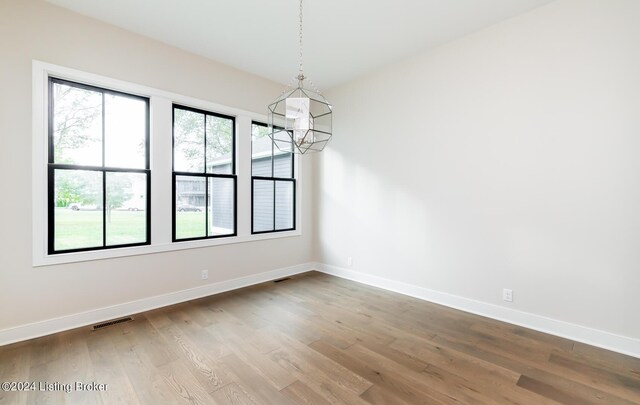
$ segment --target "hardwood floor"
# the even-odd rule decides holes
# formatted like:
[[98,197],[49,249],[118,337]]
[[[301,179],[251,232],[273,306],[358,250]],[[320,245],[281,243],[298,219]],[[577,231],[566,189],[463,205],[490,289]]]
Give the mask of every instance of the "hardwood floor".
[[0,348],[0,381],[21,381],[72,384],[77,381],[107,384],[107,391],[63,391],[0,392],[0,404],[43,403],[154,404],[330,404],[452,404],[465,403],[522,404],[640,404],[640,360],[549,335],[473,315],[312,271],[278,283],[273,282],[135,315],[135,320],[92,332],[86,327]]

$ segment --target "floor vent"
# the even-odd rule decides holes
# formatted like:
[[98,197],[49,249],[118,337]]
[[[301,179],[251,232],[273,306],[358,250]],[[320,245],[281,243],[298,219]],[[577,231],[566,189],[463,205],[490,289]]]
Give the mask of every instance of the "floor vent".
[[289,277],[285,277],[287,278],[284,278],[272,281],[275,283],[278,283],[292,279]]
[[110,326],[126,322],[134,321],[132,317],[123,317],[125,318],[121,318],[97,324],[92,326],[93,331],[101,329]]

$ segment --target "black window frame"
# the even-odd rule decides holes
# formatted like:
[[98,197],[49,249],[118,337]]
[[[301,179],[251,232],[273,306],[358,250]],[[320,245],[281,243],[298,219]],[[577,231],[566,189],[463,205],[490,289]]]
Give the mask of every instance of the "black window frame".
[[[271,170],[272,176],[253,176],[253,140],[252,138],[251,145],[251,230],[251,234],[256,235],[282,232],[295,231],[297,228],[297,180],[295,176],[295,154],[291,153],[291,178],[275,177],[275,152],[276,146],[271,141]],[[254,185],[256,180],[263,181],[273,181],[274,187],[273,198],[274,202],[273,209],[273,230],[259,231],[254,231]],[[276,229],[276,181],[287,181],[292,183],[293,187],[293,219],[291,228]],[[253,125],[268,127],[268,125],[258,121],[251,121],[251,137],[253,134]]]
[[[214,239],[236,237],[238,234],[238,220],[237,209],[238,203],[237,194],[236,149],[236,117],[175,103],[172,103],[172,243]],[[180,109],[205,115],[204,128],[204,165],[202,173],[177,171],[175,169],[175,113],[176,109]],[[176,239],[176,179],[178,176],[183,177],[192,177],[205,179],[205,232],[207,236]],[[232,155],[231,174],[207,173],[207,164],[206,141],[207,137],[206,120],[206,115],[232,120]],[[234,187],[233,186],[234,204],[233,212],[234,230],[232,234],[208,236],[209,230],[208,220],[209,216],[208,210],[209,196],[209,178],[229,178],[233,179]]]
[[[151,181],[150,158],[150,98],[120,91],[55,77],[56,76],[48,76],[48,107],[47,184],[47,250],[49,255],[117,249],[126,247],[145,246],[151,244]],[[54,138],[54,83],[102,93],[102,164],[98,166],[55,163]],[[55,170],[76,170],[93,171],[102,173],[102,205],[103,209],[102,228],[102,246],[60,250],[55,249]],[[145,114],[146,129],[145,134],[145,169],[111,167],[105,166],[105,93],[144,101],[146,105]],[[107,173],[134,173],[145,174],[147,182],[146,189],[146,241],[128,244],[107,245],[107,211],[106,207],[107,193]]]

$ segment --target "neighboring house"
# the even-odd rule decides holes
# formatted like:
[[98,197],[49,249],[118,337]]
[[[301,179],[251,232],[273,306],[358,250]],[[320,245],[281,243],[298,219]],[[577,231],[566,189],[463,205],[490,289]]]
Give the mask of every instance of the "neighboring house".
[[202,208],[204,208],[206,204],[205,194],[206,190],[205,183],[201,178],[193,177],[194,178],[180,177],[176,182],[176,205],[190,205]]
[[[289,187],[278,186],[274,187],[272,182],[265,182],[257,181],[254,186],[253,226],[255,230],[271,229],[275,220],[276,228],[293,228],[293,189]],[[233,200],[227,196],[233,195],[232,185],[226,183],[222,183],[210,197],[211,201],[208,213],[212,212],[216,215],[210,215],[211,226],[227,229],[233,229]],[[177,179],[176,186],[176,206],[183,205],[190,205],[204,209],[206,205],[206,184],[201,178],[189,178],[184,176]],[[271,140],[267,136],[253,140],[252,167],[252,176],[258,176],[271,177]],[[292,177],[292,163],[291,154],[276,151],[274,153],[273,169],[274,177]],[[210,163],[209,168],[224,173],[230,172],[228,159]],[[274,204],[276,209],[274,218]]]
[[[226,182],[220,182],[216,187],[216,193],[209,192],[210,202],[209,213],[209,217],[212,227],[226,230],[230,230],[234,229],[234,200],[228,196],[233,196],[234,192],[232,183]],[[196,177],[190,178],[182,175],[176,182],[176,206],[183,205],[189,205],[201,208],[204,212],[206,205],[206,182],[201,178]],[[212,164],[220,172],[230,172],[229,167],[229,163]]]

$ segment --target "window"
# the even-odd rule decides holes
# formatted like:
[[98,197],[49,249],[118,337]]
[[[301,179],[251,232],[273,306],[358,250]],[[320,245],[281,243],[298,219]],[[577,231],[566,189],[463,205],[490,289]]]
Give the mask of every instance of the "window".
[[300,210],[294,205],[299,203],[299,161],[270,147],[264,115],[150,87],[38,61],[32,61],[32,191],[31,195],[32,231],[32,262],[35,267],[241,243],[301,236]]
[[294,157],[292,153],[282,152],[275,147],[268,135],[268,128],[264,124],[253,122],[252,128],[252,234],[295,230],[295,209],[296,181],[294,177]]
[[232,117],[182,106],[173,105],[173,241],[181,241],[230,236],[236,236],[236,201],[237,189],[235,169],[235,119]]
[[48,81],[49,102],[48,135],[48,253],[52,254],[104,249],[127,246],[146,245],[150,243],[150,199],[149,140],[149,99],[137,96],[50,77]]

